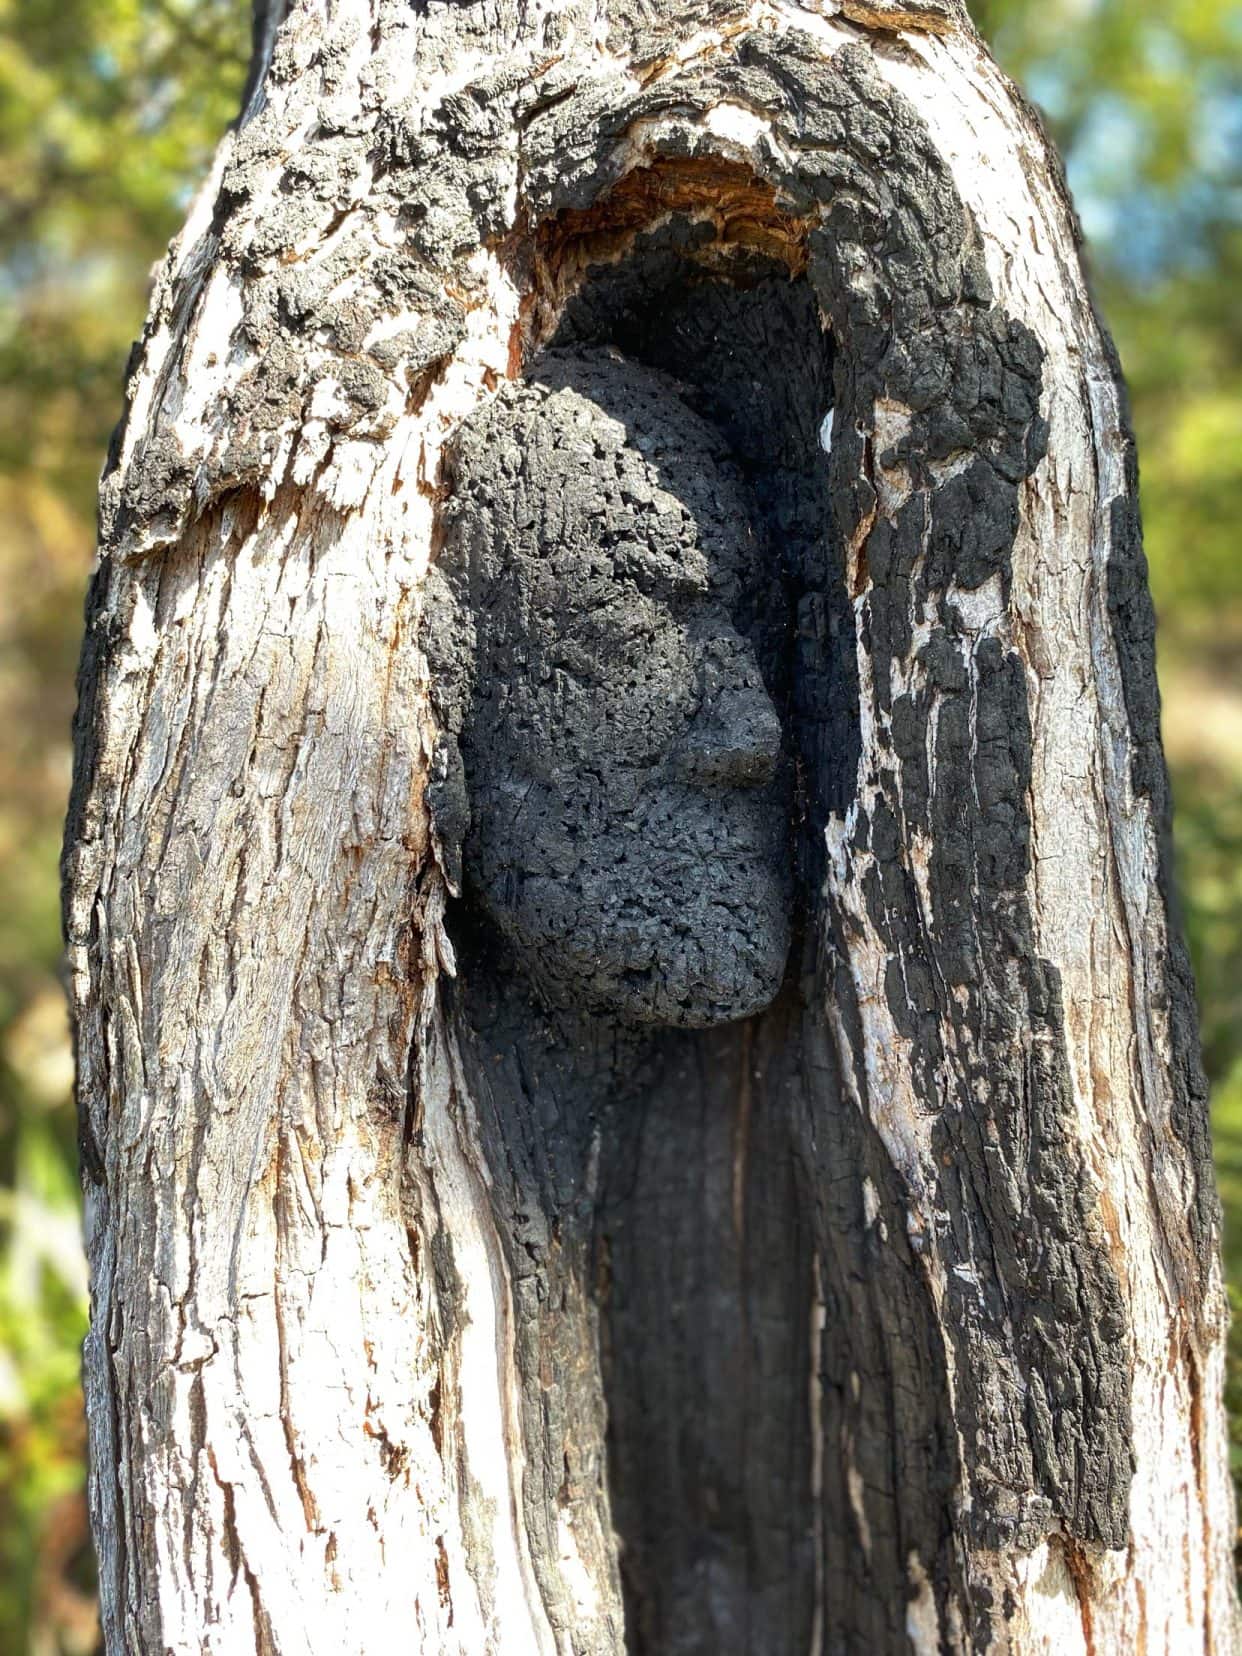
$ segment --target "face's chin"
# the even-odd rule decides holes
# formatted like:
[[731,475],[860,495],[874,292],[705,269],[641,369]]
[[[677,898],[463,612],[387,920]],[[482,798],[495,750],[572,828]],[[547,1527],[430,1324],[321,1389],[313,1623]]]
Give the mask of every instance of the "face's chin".
[[[781,987],[788,953],[787,888],[768,869],[750,869],[743,890],[732,883],[727,907],[710,888],[697,894],[685,910],[653,917],[653,953],[650,965],[631,970],[609,983],[601,983],[601,1009],[628,1023],[691,1028],[707,1028],[753,1016],[770,1005]],[[686,935],[686,923],[693,927],[693,935]]]
[[[474,887],[543,1000],[633,1024],[705,1028],[751,1016],[768,1006],[780,988],[789,949],[791,892],[786,803],[778,787],[706,791],[684,786],[661,785],[617,815],[598,812],[584,835],[581,812],[544,785],[525,786],[521,819],[492,846],[476,843],[468,859]],[[501,880],[489,848],[504,856],[505,870]],[[499,809],[482,820],[498,823],[509,813]]]

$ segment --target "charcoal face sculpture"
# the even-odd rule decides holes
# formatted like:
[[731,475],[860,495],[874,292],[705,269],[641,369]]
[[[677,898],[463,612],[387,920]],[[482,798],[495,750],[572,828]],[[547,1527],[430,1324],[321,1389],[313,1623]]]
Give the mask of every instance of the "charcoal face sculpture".
[[716,430],[684,404],[672,379],[607,350],[549,354],[532,380],[511,386],[463,429],[454,448],[452,495],[426,630],[448,739],[435,796],[436,816],[454,861],[462,839],[467,902],[496,934],[541,1004],[640,1025],[707,1026],[752,1015],[770,1003],[780,986],[790,941],[789,784],[777,711],[764,682],[754,643],[772,627],[748,489]]

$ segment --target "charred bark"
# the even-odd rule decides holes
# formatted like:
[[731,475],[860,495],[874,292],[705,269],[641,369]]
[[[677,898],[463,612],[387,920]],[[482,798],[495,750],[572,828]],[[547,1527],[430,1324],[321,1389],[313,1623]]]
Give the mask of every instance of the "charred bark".
[[[101,560],[89,602],[65,877],[93,1305],[85,1368],[105,1628],[110,1650],[641,1652],[1232,1650],[1232,1515],[1221,1401],[1224,1321],[1218,1231],[1190,982],[1168,905],[1167,806],[1132,454],[1115,357],[1090,304],[1058,164],[1029,110],[986,57],[958,2],[643,6],[297,4],[262,12],[247,106],[160,277],[103,487]],[[532,989],[458,856],[487,762],[462,737],[465,654],[428,569],[452,567],[453,506],[480,417],[563,365],[613,354],[633,395],[671,396],[751,515],[758,582],[738,617],[784,727],[794,805],[795,940],[776,1000],[719,1027],[646,1030],[556,1001],[555,975]],[[514,487],[547,490],[537,446],[516,445]]]

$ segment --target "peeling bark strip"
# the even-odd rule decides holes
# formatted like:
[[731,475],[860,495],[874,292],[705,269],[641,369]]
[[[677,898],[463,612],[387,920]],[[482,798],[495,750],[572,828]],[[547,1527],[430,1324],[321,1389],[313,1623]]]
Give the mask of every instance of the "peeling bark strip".
[[[257,27],[253,92],[161,274],[102,489],[102,560],[90,595],[65,876],[94,1313],[84,1361],[105,1630],[110,1650],[539,1652],[1233,1650],[1232,1514],[1221,1403],[1224,1319],[1215,1206],[1189,976],[1168,916],[1164,781],[1132,458],[1113,353],[1089,305],[1060,174],[1033,117],[983,53],[958,0],[410,7],[385,0],[297,1]],[[774,1007],[723,1030],[672,1036],[639,1061],[612,1045],[534,1075],[506,983],[490,984],[452,897],[425,795],[439,736],[419,629],[450,444],[466,419],[550,345],[610,347],[676,375],[744,473],[794,619],[777,673],[800,769],[804,951]]]

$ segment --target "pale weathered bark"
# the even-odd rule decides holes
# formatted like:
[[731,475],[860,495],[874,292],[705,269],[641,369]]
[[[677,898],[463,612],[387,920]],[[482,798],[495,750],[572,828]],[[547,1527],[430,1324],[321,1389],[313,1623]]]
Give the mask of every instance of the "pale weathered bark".
[[[104,1623],[110,1650],[551,1652],[777,1650],[1232,1651],[1232,1519],[1221,1396],[1224,1319],[1216,1212],[1187,967],[1169,915],[1165,791],[1132,455],[1115,360],[1090,304],[1059,169],[1034,117],[984,52],[958,0],[412,5],[403,0],[300,0],[259,20],[253,92],[160,275],[104,487],[102,554],[89,605],[65,886],[94,1310],[85,1368]],[[585,280],[684,217],[723,291],[741,254],[781,269],[830,331],[835,364],[824,577],[801,594],[809,660],[824,616],[849,646],[837,680],[798,667],[793,695],[814,828],[805,971],[768,1015],[701,1038],[654,1088],[642,1144],[615,1147],[630,1214],[575,1233],[557,1209],[519,1260],[514,1225],[529,1216],[503,1081],[490,1082],[452,992],[451,896],[423,795],[436,734],[417,631],[448,441],[461,421],[555,334]],[[689,1431],[733,1464],[757,1532],[715,1558],[691,1489],[648,1511],[651,1465]],[[659,1293],[713,1301],[676,1327],[722,1365],[677,1373]],[[734,1386],[726,1358],[744,1342],[754,1365]]]

